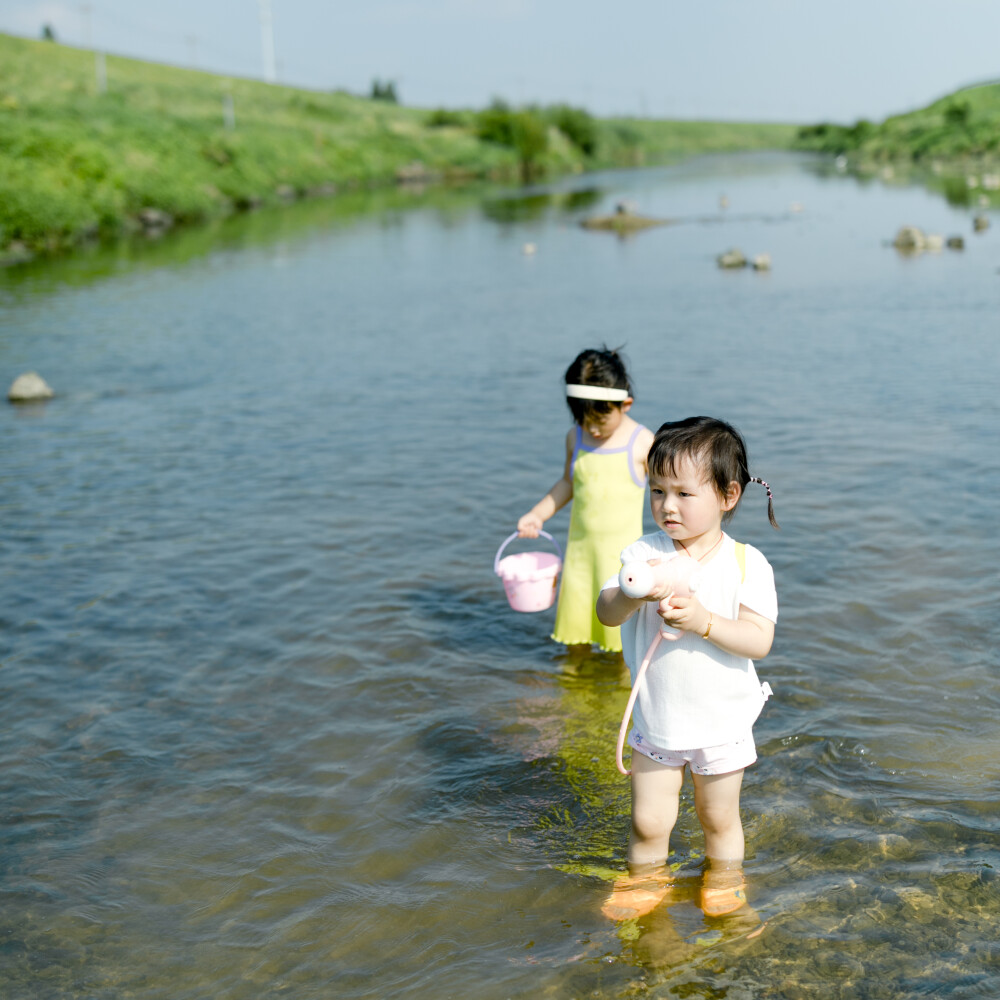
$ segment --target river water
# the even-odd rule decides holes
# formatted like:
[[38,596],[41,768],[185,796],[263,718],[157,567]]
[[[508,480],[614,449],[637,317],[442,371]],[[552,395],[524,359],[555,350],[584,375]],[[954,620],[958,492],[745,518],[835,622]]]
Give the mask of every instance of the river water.
[[[858,181],[805,156],[765,154],[704,159],[662,169],[590,175],[535,189],[358,194],[233,221],[219,228],[0,273],[1,377],[36,368],[58,393],[47,405],[0,409],[2,452],[0,948],[5,997],[293,998],[994,997],[1000,994],[1000,708],[997,531],[1000,223],[974,236],[970,212],[920,188]],[[774,650],[757,668],[775,692],[756,728],[760,759],[743,784],[751,913],[711,922],[696,908],[702,841],[687,790],[674,842],[679,884],[669,904],[636,924],[610,925],[599,906],[626,854],[628,787],[614,769],[614,739],[628,691],[614,655],[571,656],[548,640],[553,613],[514,614],[491,570],[495,549],[558,474],[567,419],[560,373],[581,347],[624,343],[637,387],[633,415],[648,425],[701,412],[733,420],[749,439],[753,471],[772,483],[781,532],[769,528],[762,495],[749,494],[731,533],[762,548],[775,567],[781,610]],[[624,240],[577,225],[623,199],[674,223]],[[903,223],[966,239],[966,249],[904,258],[886,243]],[[771,272],[719,270],[714,256],[732,246],[772,255]]]

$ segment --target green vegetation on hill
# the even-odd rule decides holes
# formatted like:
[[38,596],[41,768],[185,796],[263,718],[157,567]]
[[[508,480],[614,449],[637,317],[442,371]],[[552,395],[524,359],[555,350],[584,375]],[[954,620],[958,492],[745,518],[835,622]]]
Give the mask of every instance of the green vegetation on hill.
[[877,175],[902,183],[916,181],[940,192],[954,205],[988,207],[1000,203],[1000,86],[1000,82],[964,88],[913,112],[890,117],[880,123],[861,120],[850,126],[823,123],[800,128],[795,141],[795,148],[819,151],[837,156],[842,167],[860,175]]
[[531,177],[611,166],[659,163],[696,153],[789,146],[795,133],[792,126],[596,119],[581,109],[564,106],[514,109],[499,101],[481,111],[428,111],[339,92],[307,91],[111,56],[106,57],[103,88],[93,52],[0,34],[0,249],[8,255],[65,248],[88,239],[116,236],[132,229],[208,220],[265,203],[331,192],[338,188],[389,184],[405,181]]
[[1000,83],[991,83],[960,90],[936,101],[925,108],[888,118],[879,125],[863,119],[850,126],[823,123],[800,128],[796,142],[798,147],[846,156],[858,162],[886,163],[904,161],[917,163],[1000,162]]

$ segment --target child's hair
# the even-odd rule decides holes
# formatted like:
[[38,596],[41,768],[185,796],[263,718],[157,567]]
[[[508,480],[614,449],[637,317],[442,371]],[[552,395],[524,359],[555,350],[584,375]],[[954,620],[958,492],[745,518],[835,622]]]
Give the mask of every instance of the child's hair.
[[[747,484],[753,482],[761,484],[767,492],[769,521],[774,528],[779,528],[774,513],[772,492],[768,484],[758,477],[751,477],[749,473],[747,451],[743,436],[728,423],[714,418],[700,416],[663,424],[658,430],[648,455],[649,474],[661,477],[675,471],[678,460],[686,456],[697,462],[702,462],[710,480],[721,497],[726,497],[731,483],[736,481],[741,487],[741,498]],[[724,513],[723,520],[729,520],[735,513],[738,502],[732,509]]]
[[[565,372],[564,380],[567,385],[585,385],[623,390],[631,397],[633,393],[624,358],[620,355],[621,348],[611,350],[605,346],[601,349],[590,349],[582,351],[574,360]],[[607,414],[615,407],[621,408],[622,402],[567,397],[567,402],[577,424],[581,424],[590,417]]]

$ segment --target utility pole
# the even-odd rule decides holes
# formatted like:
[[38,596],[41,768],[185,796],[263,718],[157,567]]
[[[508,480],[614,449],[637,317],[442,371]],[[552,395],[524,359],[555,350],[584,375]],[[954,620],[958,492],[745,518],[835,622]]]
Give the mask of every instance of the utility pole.
[[264,77],[266,82],[272,83],[276,80],[275,57],[271,4],[270,0],[259,0],[259,10]]

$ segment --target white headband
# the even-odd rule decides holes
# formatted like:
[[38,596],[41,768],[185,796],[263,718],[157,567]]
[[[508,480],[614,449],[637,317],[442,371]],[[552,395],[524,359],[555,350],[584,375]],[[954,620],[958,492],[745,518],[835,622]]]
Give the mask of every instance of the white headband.
[[566,395],[570,398],[616,402],[622,402],[629,398],[628,390],[608,387],[576,384],[566,384]]

